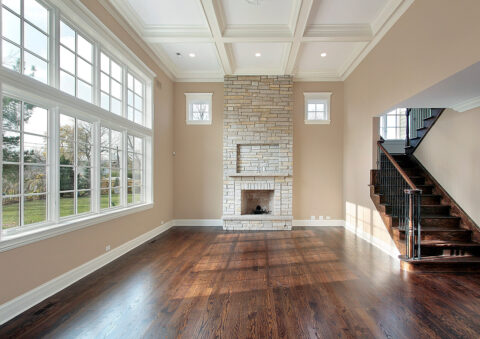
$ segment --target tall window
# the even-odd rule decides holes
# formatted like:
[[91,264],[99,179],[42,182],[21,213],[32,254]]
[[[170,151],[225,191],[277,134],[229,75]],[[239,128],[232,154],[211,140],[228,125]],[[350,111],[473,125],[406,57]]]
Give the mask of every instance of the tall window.
[[88,102],[92,102],[93,80],[93,44],[79,34],[63,21],[60,21],[60,89],[65,92]]
[[2,113],[3,137],[2,155],[3,159],[2,186],[2,225],[4,229],[47,221],[47,145],[48,113],[46,109],[18,100],[4,96]]
[[101,195],[100,208],[104,209],[123,205],[122,196],[122,178],[123,166],[122,133],[113,129],[102,127],[101,130]]
[[49,23],[50,11],[39,2],[35,0],[2,0],[2,65],[8,68],[32,77],[44,83],[48,83],[49,43]]
[[123,93],[122,83],[123,71],[121,66],[103,53],[101,53],[101,69],[100,80],[101,84],[100,89],[101,89],[100,96],[101,107],[106,110],[108,110],[115,114],[122,115],[122,91]]
[[140,203],[144,201],[144,192],[145,190],[143,176],[144,147],[143,138],[128,135],[127,141],[128,143],[128,156],[127,160],[128,184],[128,203],[133,204]]
[[380,119],[380,135],[386,140],[405,140],[406,136],[406,108],[400,108],[391,111],[383,115]]
[[135,122],[139,124],[144,124],[144,87],[143,82],[138,79],[130,73],[128,73],[128,92],[127,90],[128,102],[127,115],[128,119]]
[[89,212],[92,210],[91,205],[91,179],[93,151],[93,126],[91,123],[74,118],[67,115],[61,114],[59,127],[60,145],[59,153],[60,159],[60,209],[59,213],[60,217],[65,217]]

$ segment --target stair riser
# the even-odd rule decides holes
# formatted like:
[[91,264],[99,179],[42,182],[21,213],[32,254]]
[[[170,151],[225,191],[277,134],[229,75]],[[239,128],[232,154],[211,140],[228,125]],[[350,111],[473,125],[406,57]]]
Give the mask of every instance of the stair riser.
[[400,262],[402,270],[413,272],[434,272],[438,273],[443,272],[447,273],[454,272],[480,272],[480,263],[472,263],[468,262],[464,263],[437,263],[433,262],[427,263],[422,263],[408,262],[401,260]]
[[424,257],[432,256],[447,255],[480,255],[480,249],[475,249],[456,247],[448,248],[444,248],[425,246],[421,246],[421,256]]
[[421,218],[421,225],[424,227],[432,227],[451,228],[458,228],[460,223],[460,220],[456,218],[434,218],[424,217],[426,218]]
[[421,206],[421,214],[424,215],[449,215],[450,210],[450,206],[444,205],[428,205],[424,206]]

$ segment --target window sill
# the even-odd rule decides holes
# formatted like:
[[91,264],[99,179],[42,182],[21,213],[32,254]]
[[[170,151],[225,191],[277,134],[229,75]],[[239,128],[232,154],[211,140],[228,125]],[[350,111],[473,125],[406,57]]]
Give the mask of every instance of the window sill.
[[331,121],[329,120],[304,120],[305,124],[322,124],[320,125],[330,124]]
[[63,221],[57,224],[53,225],[40,226],[31,230],[11,235],[2,236],[0,243],[0,252],[6,251],[42,240],[46,239],[94,225],[118,218],[124,216],[147,210],[153,208],[153,202],[144,204],[128,207],[112,211],[104,212],[100,215],[91,215],[73,220]]
[[210,120],[187,120],[186,123],[188,125],[212,125],[212,121]]

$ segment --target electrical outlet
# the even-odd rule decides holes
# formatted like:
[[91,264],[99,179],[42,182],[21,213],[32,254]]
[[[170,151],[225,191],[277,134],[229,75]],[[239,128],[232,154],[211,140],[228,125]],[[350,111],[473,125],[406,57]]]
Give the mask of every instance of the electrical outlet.
[[315,216],[311,216],[311,220],[315,220]]
[[323,216],[319,216],[319,220],[323,220],[325,218]]
[[110,251],[110,247],[111,249],[110,245],[108,245],[105,247],[105,251],[107,252]]
[[330,216],[326,216],[326,219],[329,220],[332,218]]

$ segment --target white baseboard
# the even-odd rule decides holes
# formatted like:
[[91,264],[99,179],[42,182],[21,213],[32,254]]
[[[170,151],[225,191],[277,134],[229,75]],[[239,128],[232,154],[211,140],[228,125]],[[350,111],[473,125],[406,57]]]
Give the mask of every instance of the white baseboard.
[[206,226],[204,227],[211,226],[223,226],[223,222],[222,219],[174,219],[173,222],[174,226]]
[[135,248],[139,246],[169,229],[173,226],[173,222],[170,221],[121,245],[104,254],[53,279],[1,305],[0,306],[0,325],[4,323],[32,307],[44,300],[104,266]]
[[310,226],[321,227],[326,227],[339,226],[344,227],[345,225],[345,221],[343,220],[325,220],[327,219],[321,220],[310,220],[306,219],[308,220],[293,220],[293,222],[292,226],[295,227],[306,227]]
[[368,242],[393,258],[399,260],[398,257],[400,253],[397,248],[393,242],[389,244],[375,237],[371,234],[359,229],[355,228],[355,226],[351,225],[347,222],[345,224],[345,229],[353,233],[362,239]]

